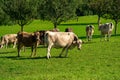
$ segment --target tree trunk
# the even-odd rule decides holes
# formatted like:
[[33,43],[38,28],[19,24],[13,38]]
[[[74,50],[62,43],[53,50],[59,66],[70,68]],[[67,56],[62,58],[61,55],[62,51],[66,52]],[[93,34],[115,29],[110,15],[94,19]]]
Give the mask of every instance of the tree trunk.
[[23,32],[23,26],[21,26],[21,32]]
[[101,23],[100,19],[100,15],[98,15],[98,29],[100,24]]
[[115,21],[115,29],[114,33],[116,36],[117,32],[117,29],[118,21]]
[[54,26],[54,28],[57,28],[57,23],[55,21]]

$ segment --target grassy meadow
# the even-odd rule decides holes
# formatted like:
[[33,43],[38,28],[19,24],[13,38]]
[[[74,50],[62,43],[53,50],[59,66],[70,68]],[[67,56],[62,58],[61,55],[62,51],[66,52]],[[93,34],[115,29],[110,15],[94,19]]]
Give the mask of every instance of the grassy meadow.
[[[31,51],[28,47],[25,52],[21,51],[21,57],[17,57],[17,49],[12,49],[14,48],[10,47],[8,49],[2,48],[4,49],[0,49],[0,80],[120,80],[120,23],[118,26],[117,34],[116,36],[112,35],[110,39],[110,41],[104,41],[100,42],[100,32],[98,31],[97,22],[97,16],[82,16],[84,17],[79,17],[78,21],[75,19],[65,22],[64,22],[60,25],[57,27],[61,30],[59,31],[64,31],[66,27],[69,27],[73,29],[73,30],[78,36],[81,39],[86,43],[82,44],[82,48],[81,50],[77,50],[77,48],[75,48],[71,50],[69,50],[68,55],[68,57],[64,58],[59,58],[58,56],[62,49],[58,49],[52,48],[51,52],[51,56],[53,56],[49,59],[50,60],[46,59],[46,48],[44,48],[41,44],[37,49],[37,56],[32,58],[30,56]],[[51,22],[38,20],[34,20],[31,24],[29,24],[24,27],[24,31],[31,32],[33,32],[37,30],[48,30],[53,29],[53,25]],[[12,26],[0,26],[0,36],[4,35],[5,34],[16,33],[20,31],[20,27],[18,25],[14,25]],[[93,40],[89,42],[87,42],[85,34],[85,26],[89,24],[93,24],[95,27],[95,32],[93,36]],[[101,19],[102,23],[111,22],[111,20],[109,20]]]

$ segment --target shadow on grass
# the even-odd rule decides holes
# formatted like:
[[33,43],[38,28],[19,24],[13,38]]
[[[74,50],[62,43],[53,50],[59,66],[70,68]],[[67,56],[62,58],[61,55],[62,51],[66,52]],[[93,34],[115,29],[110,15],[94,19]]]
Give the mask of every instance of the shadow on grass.
[[[44,59],[48,60],[46,56],[40,57],[26,57],[20,56],[22,57],[14,56],[0,56],[0,58],[5,58],[13,60],[31,60]],[[59,58],[58,59],[64,58],[68,58],[70,57],[66,57],[62,56],[62,57],[57,56],[53,56],[49,59]]]
[[[40,57],[27,57],[19,56],[21,57],[15,56],[7,56],[3,58],[6,58],[14,60],[33,60],[42,59],[46,59],[46,56]],[[0,58],[1,58],[1,57],[0,56]]]
[[97,25],[97,23],[74,23],[70,24],[71,23],[67,24],[61,24],[58,26],[73,26],[78,25],[76,26],[81,25],[91,25],[89,24],[93,25]]

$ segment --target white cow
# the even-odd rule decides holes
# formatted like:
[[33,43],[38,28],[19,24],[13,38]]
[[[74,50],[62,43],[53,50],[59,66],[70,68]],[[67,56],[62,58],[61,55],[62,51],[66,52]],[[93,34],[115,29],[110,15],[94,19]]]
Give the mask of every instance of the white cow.
[[87,25],[86,28],[86,37],[88,41],[92,40],[92,36],[94,32],[94,26],[92,25]]
[[102,36],[105,36],[105,41],[107,36],[107,41],[109,41],[109,39],[112,33],[114,26],[112,22],[108,23],[102,24],[99,25],[99,29],[101,32],[101,39],[102,41]]
[[16,46],[17,40],[17,34],[7,34],[1,37],[1,44],[0,42],[1,48],[3,48],[5,44],[6,49],[8,46],[8,44],[13,44],[13,48],[17,47]]
[[48,46],[47,51],[47,57],[49,60],[50,56],[51,58],[50,51],[53,46],[57,48],[63,48],[59,56],[61,57],[61,56],[65,49],[66,49],[66,51],[65,58],[67,56],[68,50],[69,49],[71,49],[75,47],[76,45],[80,51],[81,48],[82,40],[78,39],[78,37],[72,32],[53,32],[47,31],[45,37],[46,42]]

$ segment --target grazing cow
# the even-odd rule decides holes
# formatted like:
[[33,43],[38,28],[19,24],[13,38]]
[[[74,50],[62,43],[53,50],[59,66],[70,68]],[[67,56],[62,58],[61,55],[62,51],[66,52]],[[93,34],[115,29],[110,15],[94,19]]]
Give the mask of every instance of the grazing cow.
[[109,41],[109,39],[112,33],[114,26],[112,22],[108,23],[102,24],[99,25],[99,29],[101,32],[101,39],[102,41],[102,36],[105,36],[105,41],[107,36],[107,41]]
[[72,28],[67,28],[66,27],[65,32],[73,32]]
[[92,25],[87,25],[86,28],[86,37],[88,41],[92,40],[92,36],[94,32],[94,26]]
[[6,49],[8,46],[8,44],[13,44],[13,48],[17,47],[16,46],[17,40],[17,34],[7,34],[1,37],[1,44],[0,42],[1,48],[3,48],[5,44]]
[[63,48],[59,56],[61,57],[61,56],[65,49],[66,49],[66,51],[65,58],[67,56],[68,50],[69,49],[71,49],[75,47],[76,46],[79,48],[77,49],[81,49],[82,40],[79,40],[77,36],[72,32],[53,32],[47,31],[45,37],[46,42],[48,46],[47,53],[47,57],[49,60],[50,56],[51,58],[50,51],[53,46],[57,48]]
[[27,47],[31,47],[31,52],[32,50],[31,57],[32,57],[36,55],[37,46],[39,42],[39,32],[30,33],[24,32],[18,32],[17,36],[18,40],[18,47],[17,45],[18,53],[18,58],[20,55],[20,50],[23,46]]

